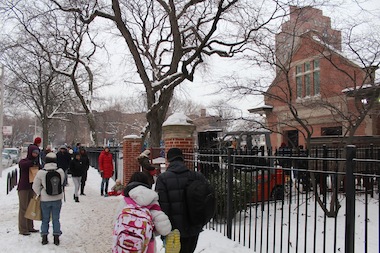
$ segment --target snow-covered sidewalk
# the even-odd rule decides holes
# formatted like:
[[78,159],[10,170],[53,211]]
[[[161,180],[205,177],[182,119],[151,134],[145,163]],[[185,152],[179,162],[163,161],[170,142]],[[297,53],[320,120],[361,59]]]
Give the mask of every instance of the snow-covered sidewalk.
[[[61,237],[61,245],[55,246],[52,242],[52,235],[49,236],[49,244],[45,246],[41,245],[41,239],[39,234],[35,233],[29,236],[23,236],[18,234],[18,198],[16,189],[14,189],[6,196],[6,182],[7,172],[17,167],[17,165],[3,171],[0,181],[0,251],[10,253],[42,253],[46,252],[55,253],[102,253],[111,252],[111,246],[113,223],[116,209],[122,197],[104,197],[100,196],[100,177],[98,172],[93,167],[89,170],[87,183],[85,189],[86,196],[79,196],[80,203],[73,202],[73,181],[69,178],[69,185],[66,189],[66,202],[63,202],[61,214],[61,228],[63,233]],[[212,231],[206,230],[201,233],[197,248],[195,252],[210,253],[238,253],[247,253],[252,251],[228,239],[219,233]],[[156,239],[158,252],[164,252],[161,241],[158,236]],[[35,228],[39,230],[41,222],[35,221]],[[113,186],[114,182],[110,180],[110,185],[109,190]]]

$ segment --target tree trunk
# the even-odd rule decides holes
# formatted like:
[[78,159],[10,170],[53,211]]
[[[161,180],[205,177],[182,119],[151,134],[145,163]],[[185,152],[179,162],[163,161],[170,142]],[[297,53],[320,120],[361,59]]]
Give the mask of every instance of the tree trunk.
[[44,149],[45,149],[48,144],[49,146],[49,119],[46,118],[41,120],[43,121],[41,122],[42,126],[42,140],[43,140],[41,148]]

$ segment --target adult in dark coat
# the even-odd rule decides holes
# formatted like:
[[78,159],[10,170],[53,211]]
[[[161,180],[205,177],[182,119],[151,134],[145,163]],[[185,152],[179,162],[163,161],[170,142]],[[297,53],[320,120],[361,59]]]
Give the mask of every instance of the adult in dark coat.
[[84,190],[84,189],[86,182],[87,178],[87,174],[90,164],[90,162],[86,151],[84,147],[80,147],[79,150],[80,155],[81,157],[81,161],[83,165],[84,170],[81,179],[81,188],[80,195],[85,195]]
[[142,172],[147,176],[149,180],[149,184],[147,184],[151,187],[154,183],[154,180],[153,175],[157,174],[156,173],[156,167],[155,167],[151,164],[149,158],[150,152],[151,151],[147,149],[142,152],[137,159],[139,163],[142,168]]
[[34,229],[33,220],[26,219],[24,216],[30,200],[34,196],[34,192],[32,189],[32,184],[29,180],[29,168],[33,166],[40,166],[39,161],[39,150],[38,146],[30,145],[28,149],[27,157],[19,161],[19,165],[20,171],[20,176],[17,189],[19,198],[19,214],[18,221],[19,233],[23,235],[30,235],[31,232],[38,232],[39,230]]
[[65,179],[63,183],[63,187],[67,185],[68,171],[71,159],[71,155],[70,155],[66,146],[64,145],[62,145],[56,155],[57,157],[57,167],[63,169],[65,173]]
[[72,161],[71,159],[70,166],[70,170],[72,175],[72,179],[74,183],[74,198],[75,202],[79,202],[79,191],[81,182],[81,178],[83,174],[84,170],[84,167],[79,153],[74,153],[74,157]]
[[159,201],[161,208],[168,216],[171,222],[173,229],[178,229],[180,233],[181,249],[180,253],[191,253],[195,250],[200,232],[202,231],[202,225],[196,226],[191,224],[187,215],[184,192],[184,190],[188,182],[189,178],[193,178],[207,181],[201,173],[190,171],[185,165],[183,155],[181,150],[177,148],[171,148],[167,154],[167,159],[170,164],[169,165],[166,172],[163,173],[158,176],[155,189],[158,193],[159,197]]

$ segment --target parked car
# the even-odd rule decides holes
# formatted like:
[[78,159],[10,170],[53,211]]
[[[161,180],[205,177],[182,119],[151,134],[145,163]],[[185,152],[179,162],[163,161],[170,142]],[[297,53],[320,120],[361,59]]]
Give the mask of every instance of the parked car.
[[7,153],[2,153],[2,166],[3,168],[7,168],[11,166],[13,164],[13,160],[11,156]]
[[18,163],[20,159],[20,152],[18,148],[4,148],[3,153],[6,153],[10,155],[12,159],[13,163]]

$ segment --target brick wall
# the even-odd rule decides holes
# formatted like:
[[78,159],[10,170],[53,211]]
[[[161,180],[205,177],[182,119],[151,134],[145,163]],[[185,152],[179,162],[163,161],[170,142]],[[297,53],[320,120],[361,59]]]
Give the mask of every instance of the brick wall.
[[[193,160],[193,155],[195,139],[194,140],[193,134],[195,130],[195,125],[191,124],[174,124],[170,125],[163,125],[163,137],[165,144],[165,155],[170,148],[176,147],[181,149],[187,161],[188,160]],[[193,162],[187,162],[186,164],[189,169],[194,169]]]
[[141,152],[141,138],[135,135],[132,135],[124,137],[123,146],[123,184],[125,185],[128,183],[131,176],[134,172],[138,172],[140,169],[138,162],[136,158],[138,157]]

